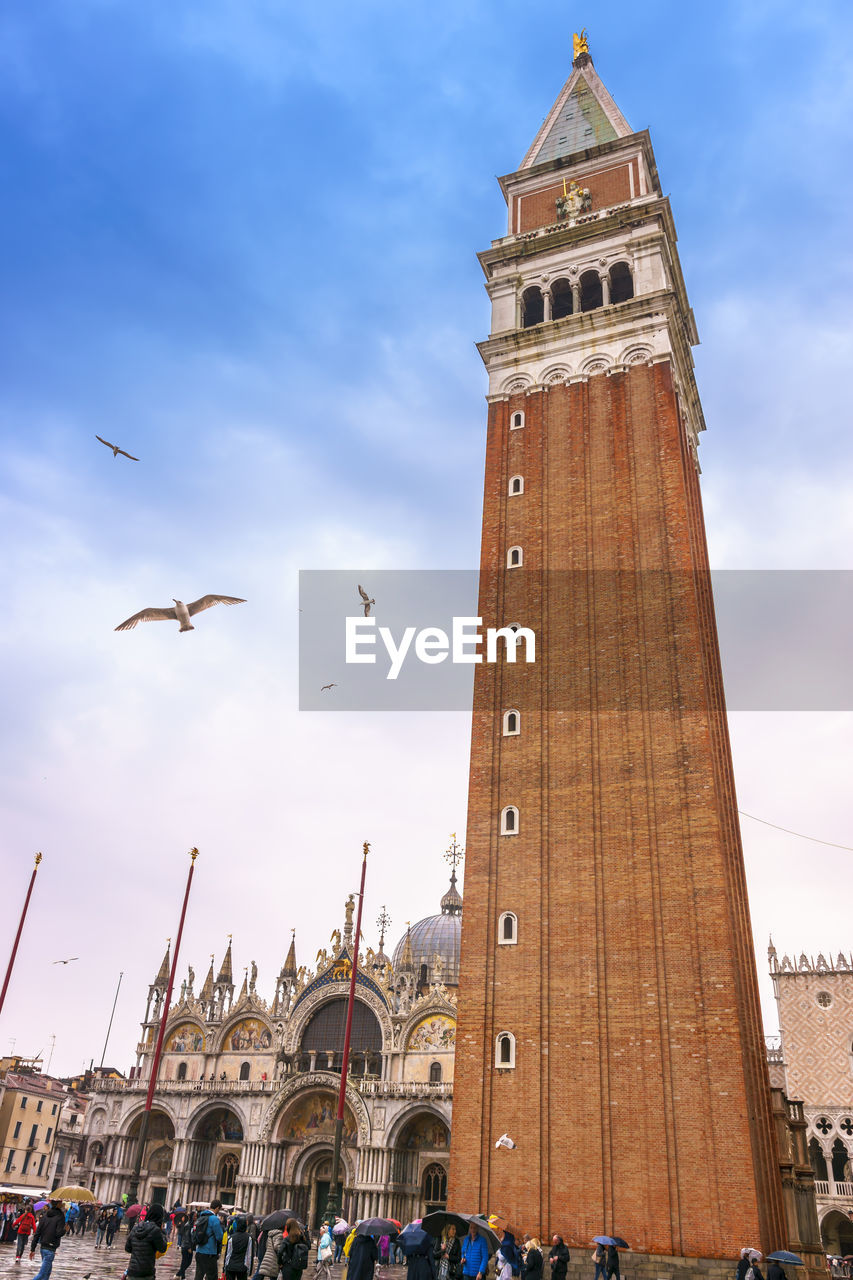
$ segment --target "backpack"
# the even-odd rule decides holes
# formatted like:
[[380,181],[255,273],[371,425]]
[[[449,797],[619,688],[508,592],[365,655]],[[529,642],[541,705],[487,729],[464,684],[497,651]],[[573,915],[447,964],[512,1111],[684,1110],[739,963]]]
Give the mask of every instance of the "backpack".
[[206,1244],[212,1236],[212,1229],[210,1223],[210,1213],[206,1213],[198,1218],[193,1228],[192,1235],[192,1246],[194,1250],[197,1250]]
[[277,1259],[282,1270],[287,1269],[299,1274],[306,1269],[309,1259],[308,1245],[303,1239],[291,1244],[288,1237],[284,1237],[281,1248],[277,1252]]

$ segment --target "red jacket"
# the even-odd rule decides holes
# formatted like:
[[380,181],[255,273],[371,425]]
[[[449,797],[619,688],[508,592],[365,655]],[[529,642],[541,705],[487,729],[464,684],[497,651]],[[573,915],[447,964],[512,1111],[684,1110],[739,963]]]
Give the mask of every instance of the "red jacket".
[[29,1236],[36,1227],[36,1220],[32,1212],[28,1210],[23,1213],[17,1218],[13,1224],[13,1229],[17,1228],[18,1235]]

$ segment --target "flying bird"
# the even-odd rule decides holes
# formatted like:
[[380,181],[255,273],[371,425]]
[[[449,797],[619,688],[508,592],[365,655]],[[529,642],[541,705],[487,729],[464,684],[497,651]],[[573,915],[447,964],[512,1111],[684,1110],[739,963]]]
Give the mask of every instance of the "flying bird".
[[173,597],[175,608],[146,608],[134,615],[115,628],[116,632],[133,629],[141,621],[176,620],[182,623],[178,631],[183,632],[195,629],[189,619],[196,614],[217,604],[233,605],[246,602],[243,598],[230,597],[224,595],[208,594],[187,605]]
[[115,458],[120,454],[121,454],[131,460],[138,461],[139,459],[117,446],[105,440],[96,434],[95,438],[99,440],[104,445],[112,450]]
[[66,959],[62,959],[52,962],[54,964],[68,964],[68,963],[79,959],[79,957],[71,957]]
[[370,598],[367,593],[359,583],[358,590],[362,600],[364,609],[364,616],[366,617],[370,616],[371,606],[375,604],[375,599]]
[[496,1148],[504,1147],[511,1150],[516,1148],[516,1144],[507,1134],[503,1134],[495,1143]]
[[337,687],[336,681],[331,683],[321,686],[321,691],[331,690],[332,688]]

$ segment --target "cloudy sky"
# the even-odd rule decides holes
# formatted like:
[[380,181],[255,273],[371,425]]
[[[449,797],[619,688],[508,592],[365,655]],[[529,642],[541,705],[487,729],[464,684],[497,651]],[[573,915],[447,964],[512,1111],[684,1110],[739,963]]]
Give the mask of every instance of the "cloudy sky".
[[[395,943],[406,922],[433,912],[447,880],[442,857],[452,831],[464,832],[469,721],[463,713],[321,715],[297,710],[296,592],[299,569],[469,569],[478,561],[486,382],[474,343],[488,333],[489,313],[475,252],[505,231],[505,208],[494,176],[515,169],[570,70],[572,29],[587,24],[596,67],[634,128],[650,127],[664,189],[672,195],[682,262],[702,341],[695,358],[708,428],[700,449],[712,563],[721,568],[852,569],[850,244],[853,11],[843,1],[726,0],[689,9],[674,0],[578,6],[481,0],[293,6],[281,0],[42,0],[0,16],[0,155],[4,273],[0,302],[0,417],[5,463],[2,485],[3,907],[9,946],[35,849],[45,854],[0,1032],[0,1052],[37,1053],[55,1034],[54,1072],[99,1062],[117,977],[125,973],[108,1061],[131,1064],[148,984],[175,929],[190,845],[201,848],[182,956],[201,974],[233,932],[237,978],[256,959],[261,993],[270,996],[294,926],[301,963],[325,945],[357,880],[361,840],[373,841],[366,907],[369,943],[381,904],[388,904]],[[852,762],[849,713],[734,713],[731,720],[740,804],[748,813],[825,840],[853,846],[848,796]],[[849,950],[849,852],[802,841],[743,819],[759,970],[771,930],[781,951]],[[212,592],[248,597],[249,604],[205,613],[190,636],[162,623],[119,634],[112,628],[137,609]],[[140,464],[110,457],[96,433],[140,456]],[[762,978],[769,1032],[776,1029],[768,983]]]

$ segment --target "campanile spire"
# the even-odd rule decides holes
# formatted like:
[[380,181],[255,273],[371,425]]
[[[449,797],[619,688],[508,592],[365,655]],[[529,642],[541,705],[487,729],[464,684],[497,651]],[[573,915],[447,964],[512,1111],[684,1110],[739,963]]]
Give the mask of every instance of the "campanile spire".
[[[647,132],[633,132],[597,73],[581,33],[570,75],[518,169],[499,180],[508,205],[508,232],[479,255],[492,305],[491,333],[478,346],[488,374],[488,426],[479,611],[486,626],[526,625],[538,632],[535,665],[476,667],[474,696],[450,1193],[544,1237],[554,1229],[579,1246],[601,1232],[622,1234],[638,1252],[729,1262],[746,1242],[779,1248],[785,1232],[718,649],[698,479],[697,444],[704,425],[690,352],[698,337],[679,262],[674,224]],[[516,1148],[495,1147],[502,1134],[511,1134]]]

